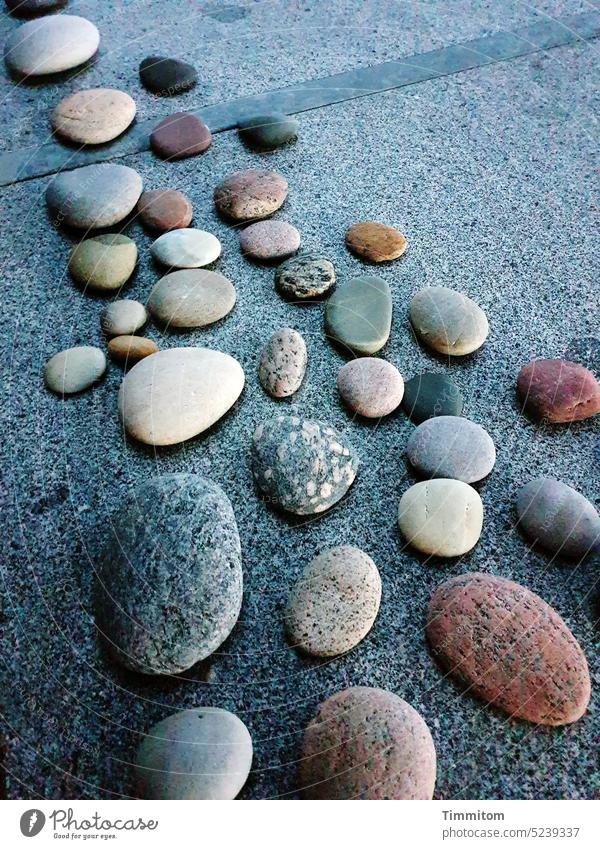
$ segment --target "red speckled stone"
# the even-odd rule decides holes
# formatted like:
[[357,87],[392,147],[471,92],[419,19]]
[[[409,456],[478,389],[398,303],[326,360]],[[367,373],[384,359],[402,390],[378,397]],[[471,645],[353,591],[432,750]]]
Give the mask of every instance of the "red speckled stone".
[[153,151],[163,158],[171,160],[184,158],[196,155],[204,151],[210,146],[212,138],[209,128],[192,113],[174,113],[159,123],[151,133],[150,140]]
[[287,197],[288,189],[288,183],[283,177],[275,172],[259,169],[250,169],[229,174],[214,190],[214,203],[220,213],[225,217],[238,221],[254,220],[268,217],[281,207]]
[[322,704],[315,718],[306,729],[299,761],[298,776],[305,798],[328,800],[355,799],[404,799],[427,800],[432,798],[436,774],[436,753],[428,727],[417,711],[393,693],[380,689],[365,687],[354,687],[337,693]]
[[468,685],[468,692],[496,705],[510,714],[536,723],[554,726],[575,722],[585,713],[590,696],[590,680],[586,659],[577,641],[556,611],[525,587],[505,579],[479,573],[468,573],[448,580],[437,588],[430,602],[427,615],[426,636],[434,653],[442,666]]
[[522,368],[517,378],[517,389],[525,410],[531,415],[555,423],[560,423],[583,420],[600,412],[600,385],[592,373],[581,365],[558,359],[537,359]]

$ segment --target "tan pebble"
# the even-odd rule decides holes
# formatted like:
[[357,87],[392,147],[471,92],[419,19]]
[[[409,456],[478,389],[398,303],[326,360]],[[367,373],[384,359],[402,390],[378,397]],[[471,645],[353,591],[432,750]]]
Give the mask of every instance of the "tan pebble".
[[346,245],[355,255],[376,263],[397,259],[404,253],[407,247],[407,240],[401,233],[394,228],[374,221],[367,221],[354,224],[346,232]]
[[136,362],[155,353],[159,350],[157,345],[153,340],[133,335],[123,335],[111,339],[108,344],[108,351],[110,356],[114,361],[131,365]]
[[54,109],[51,118],[51,123],[54,130],[69,141],[85,144],[100,144],[114,139],[127,129],[135,117],[136,107],[134,100],[126,93],[118,90],[100,88],[79,91],[60,101]]

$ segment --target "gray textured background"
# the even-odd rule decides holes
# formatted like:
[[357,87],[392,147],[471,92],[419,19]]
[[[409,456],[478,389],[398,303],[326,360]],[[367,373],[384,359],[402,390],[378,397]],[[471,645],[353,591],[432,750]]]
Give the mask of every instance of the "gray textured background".
[[[82,294],[66,275],[66,259],[76,234],[56,231],[42,199],[48,180],[36,180],[1,190],[3,307],[0,313],[3,362],[8,365],[0,390],[2,473],[2,695],[10,797],[109,798],[129,793],[129,765],[141,732],[176,709],[204,704],[233,709],[250,728],[256,749],[253,770],[242,796],[253,799],[296,794],[294,763],[303,729],[324,697],[356,683],[389,688],[410,702],[427,719],[439,754],[436,798],[587,798],[599,795],[597,670],[598,561],[575,565],[533,552],[513,526],[514,491],[534,475],[553,474],[596,499],[598,421],[541,430],[519,414],[513,390],[517,371],[534,356],[560,356],[576,340],[598,334],[593,104],[598,42],[542,54],[303,114],[298,142],[273,154],[251,154],[232,133],[219,134],[206,155],[173,165],[145,154],[121,160],[141,171],[147,188],[179,187],[193,199],[194,225],[215,232],[224,245],[217,267],[235,283],[239,301],[229,318],[203,331],[164,335],[151,325],[147,333],[162,346],[209,345],[237,356],[247,373],[247,385],[234,410],[210,432],[181,446],[153,451],[124,440],[115,409],[121,370],[113,364],[97,389],[63,402],[44,391],[41,374],[47,357],[71,344],[103,344],[99,319],[106,299]],[[273,269],[253,265],[240,256],[237,233],[216,217],[211,200],[213,186],[226,172],[260,164],[279,170],[290,181],[290,196],[278,216],[300,229],[305,248],[323,250],[334,261],[340,280],[365,268],[344,250],[343,233],[351,222],[370,217],[398,226],[410,242],[404,258],[377,271],[390,282],[394,299],[393,335],[381,354],[397,365],[406,379],[429,367],[451,374],[466,396],[464,414],[488,428],[499,456],[492,476],[479,487],[485,507],[484,533],[474,551],[457,561],[427,561],[403,546],[396,527],[398,497],[415,480],[405,461],[404,446],[413,427],[400,412],[375,425],[351,419],[338,400],[334,379],[344,359],[323,337],[321,304],[297,306],[282,301],[273,289]],[[121,86],[138,98],[141,115],[161,117],[183,105],[194,106],[462,40],[549,14],[577,13],[585,3],[249,3],[245,7],[220,4],[72,2],[71,7],[99,23],[104,41],[97,66],[63,86],[21,88],[3,80],[8,115],[5,148],[43,141],[48,108],[65,92],[98,84]],[[230,639],[211,659],[180,678],[161,680],[127,674],[108,661],[96,643],[90,591],[96,553],[110,531],[110,516],[131,486],[155,473],[191,471],[210,476],[226,490],[237,516],[244,556],[245,597],[241,617]],[[591,666],[593,697],[587,716],[571,728],[547,729],[512,720],[460,692],[431,661],[422,635],[426,603],[438,582],[471,569],[515,578],[555,606],[583,645]],[[265,416],[290,409],[346,430],[361,455],[362,467],[349,495],[329,513],[312,521],[287,519],[256,498],[247,461],[251,431]],[[325,663],[303,659],[286,645],[280,618],[289,587],[309,558],[328,545],[355,543],[375,559],[383,579],[383,603],[373,631],[351,654]],[[423,350],[414,339],[407,318],[407,301],[423,285],[454,286],[477,300],[490,317],[490,340],[474,355],[452,363]],[[264,395],[255,376],[260,347],[273,331],[286,323],[301,331],[309,348],[309,368],[303,388],[291,401],[275,403]],[[177,101],[158,101],[138,90],[137,61],[155,50],[192,58],[199,67],[201,84]],[[123,294],[144,301],[160,273],[149,257],[150,237],[133,221],[124,228],[140,248],[139,268]],[[183,19],[182,6],[198,5],[197,29]],[[2,14],[4,33],[17,24]]]

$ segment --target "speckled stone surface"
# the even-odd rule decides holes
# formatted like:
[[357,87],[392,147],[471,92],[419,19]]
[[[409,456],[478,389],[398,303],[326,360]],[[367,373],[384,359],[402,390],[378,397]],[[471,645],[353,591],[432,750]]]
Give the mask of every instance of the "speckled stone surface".
[[53,177],[46,191],[46,203],[53,213],[54,226],[68,225],[84,229],[109,227],[121,221],[133,210],[142,191],[142,179],[136,170],[123,164],[101,163],[63,172]]
[[451,356],[461,356],[474,352],[484,343],[489,331],[489,325],[486,315],[474,301],[462,293],[445,287],[435,286],[420,290],[412,299],[409,306],[409,315],[412,326],[418,337],[437,352]]
[[288,184],[286,179],[278,173],[262,169],[251,168],[241,171],[237,171],[224,177],[214,190],[214,200],[216,208],[224,217],[237,221],[246,221],[268,217],[281,207],[287,197],[288,189]]
[[301,240],[300,234],[296,228],[287,222],[279,220],[267,220],[254,223],[243,229],[240,234],[240,248],[244,256],[255,260],[268,262],[280,260],[296,252],[300,246]]
[[281,264],[275,272],[275,285],[277,289],[283,296],[293,300],[319,297],[330,291],[335,284],[335,270],[332,262],[324,256],[306,252],[292,257]]
[[291,141],[296,138],[299,126],[298,120],[292,116],[287,116],[282,113],[271,113],[248,116],[238,123],[240,138],[252,148],[260,150],[272,150]]
[[357,353],[372,354],[383,348],[389,337],[391,329],[393,304],[389,284],[383,278],[367,275],[361,275],[345,281],[338,285],[325,307],[325,331],[328,336],[343,347]]
[[261,384],[267,393],[275,398],[281,398],[288,397],[296,392],[301,386],[307,368],[307,351],[305,342],[301,335],[292,328],[283,328],[273,334],[262,351],[260,356],[258,372]]
[[418,424],[434,416],[460,416],[463,409],[463,397],[459,388],[453,380],[447,375],[435,372],[427,372],[416,376],[405,382],[402,404],[403,410],[412,421]]
[[112,538],[97,563],[94,603],[96,624],[107,650],[126,667],[145,674],[168,675],[184,671],[209,655],[221,645],[235,625],[241,608],[243,585],[240,542],[234,514],[227,496],[217,484],[200,476],[179,474],[155,477],[135,489],[110,519]]
[[542,419],[550,423],[564,423],[584,420],[600,412],[600,384],[591,372],[579,364],[557,359],[536,359],[522,368],[517,376],[517,391],[523,406],[523,410],[536,419]]
[[169,328],[183,328],[204,327],[225,317],[233,309],[236,299],[236,293],[233,284],[224,275],[203,269],[183,269],[166,275],[160,279],[152,289],[148,298],[148,307],[154,318]]
[[437,587],[428,607],[426,633],[433,652],[444,669],[466,684],[467,692],[501,708],[509,714],[536,723],[555,726],[577,721],[585,712],[590,698],[590,681],[587,663],[580,646],[563,620],[546,602],[526,588],[506,579],[480,573],[470,573],[453,578]]
[[408,441],[406,449],[408,458],[415,469],[427,477],[453,478],[468,483],[476,482],[487,476],[492,471],[496,458],[496,451],[493,441],[487,431],[479,424],[458,416],[434,416],[418,426]]
[[378,358],[364,357],[349,361],[338,372],[337,385],[341,398],[352,411],[368,418],[379,418],[393,412],[400,404],[404,389],[404,383],[399,371],[393,364]]

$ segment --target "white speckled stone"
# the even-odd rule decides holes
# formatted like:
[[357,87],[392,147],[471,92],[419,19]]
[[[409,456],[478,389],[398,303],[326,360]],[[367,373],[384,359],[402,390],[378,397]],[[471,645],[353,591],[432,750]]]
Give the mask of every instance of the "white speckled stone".
[[60,395],[64,395],[76,393],[88,388],[102,376],[106,369],[106,357],[100,349],[90,346],[80,346],[65,350],[53,356],[46,365],[44,375],[46,386],[54,392]]
[[44,75],[67,70],[79,66],[93,56],[98,48],[100,37],[98,30],[89,20],[78,16],[61,14],[41,17],[23,24],[11,33],[5,45],[5,59],[10,68],[18,74],[27,75]]
[[205,266],[215,261],[221,253],[221,245],[218,239],[212,234],[205,231],[192,228],[183,228],[166,232],[156,240],[151,247],[151,252],[154,258],[166,266],[178,268],[195,268]]
[[303,337],[294,329],[287,327],[275,332],[262,351],[259,364],[259,379],[266,392],[275,398],[289,397],[299,389],[305,375],[307,363],[307,350]]

